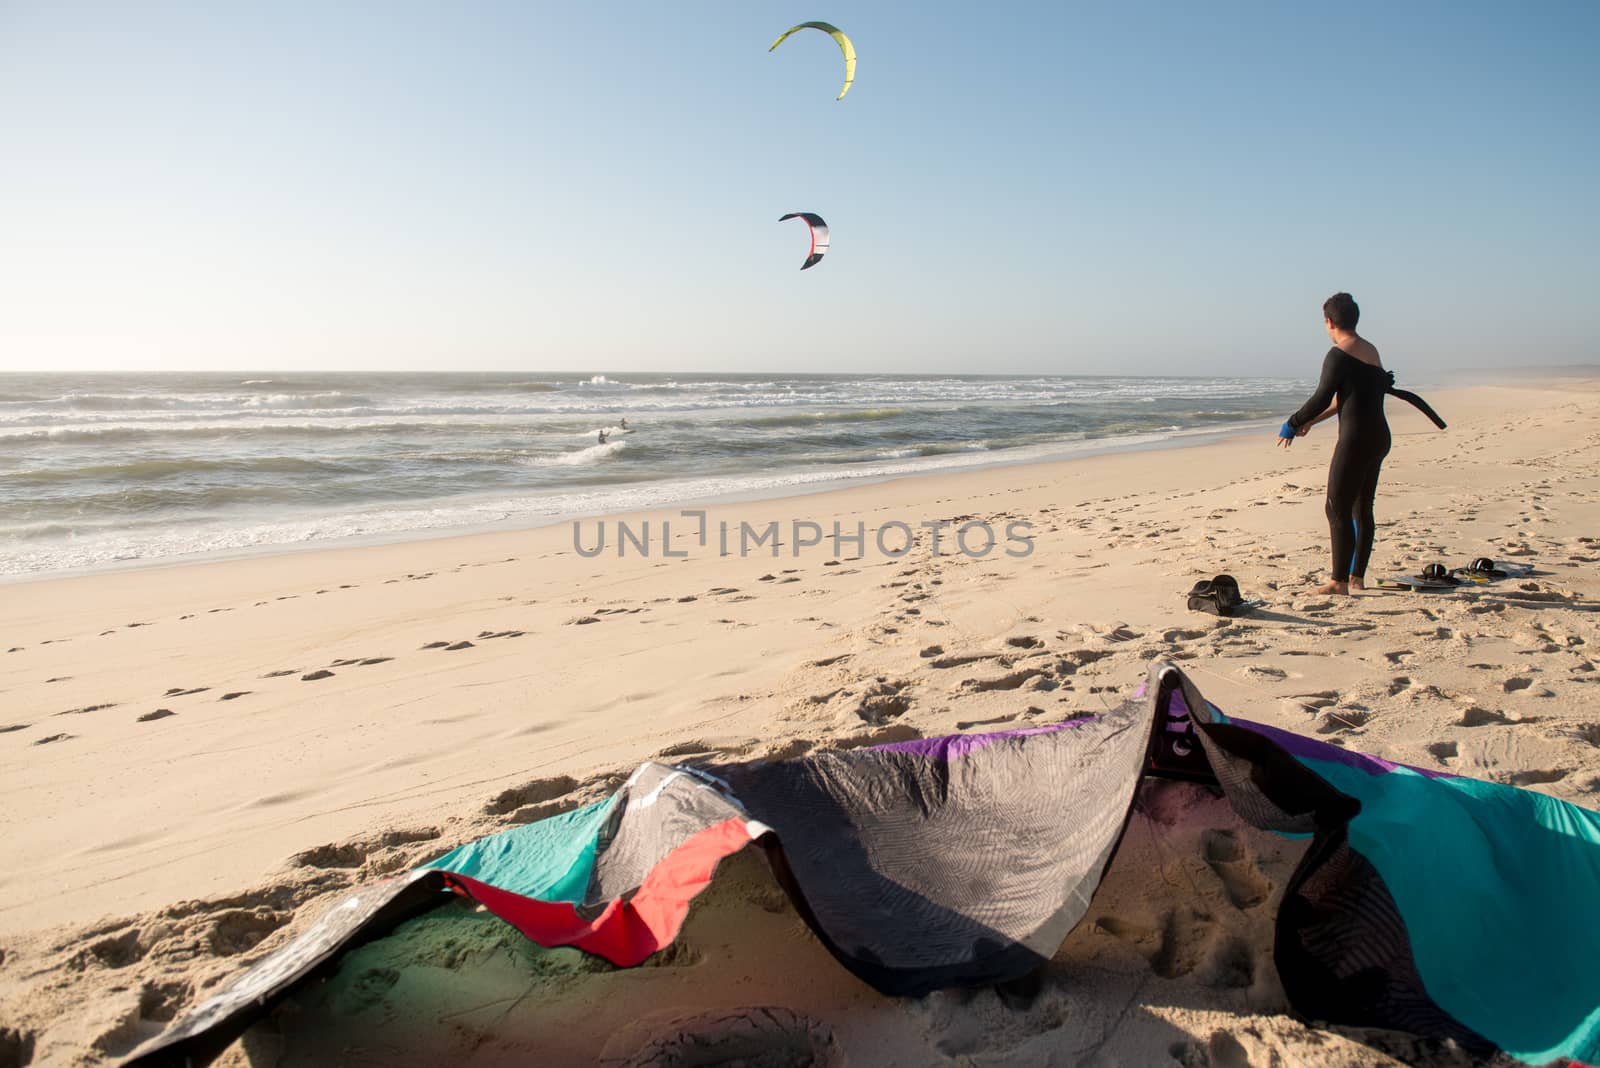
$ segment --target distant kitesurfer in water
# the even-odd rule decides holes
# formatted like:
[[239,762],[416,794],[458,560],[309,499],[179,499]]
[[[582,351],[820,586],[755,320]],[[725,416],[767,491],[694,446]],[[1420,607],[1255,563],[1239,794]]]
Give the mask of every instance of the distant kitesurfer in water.
[[607,443],[608,435],[608,431],[604,429],[601,429],[598,434],[598,442],[603,445]]
[[620,429],[627,430],[628,428],[627,422],[625,418],[620,419]]
[[1383,368],[1377,348],[1356,333],[1359,309],[1351,294],[1339,292],[1324,303],[1324,327],[1334,344],[1325,357],[1318,387],[1307,403],[1284,423],[1277,444],[1286,449],[1315,424],[1338,414],[1339,434],[1329,471],[1326,507],[1332,545],[1332,580],[1315,592],[1327,594],[1345,594],[1362,589],[1375,535],[1374,503],[1381,466],[1391,447],[1390,431],[1382,408],[1385,395],[1391,392],[1419,408],[1442,429],[1445,424],[1420,397],[1393,388],[1394,375]]

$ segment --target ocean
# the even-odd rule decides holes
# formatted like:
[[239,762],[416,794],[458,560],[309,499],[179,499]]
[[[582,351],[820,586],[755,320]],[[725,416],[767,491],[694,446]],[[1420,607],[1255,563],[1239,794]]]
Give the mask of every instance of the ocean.
[[16,576],[167,560],[189,554],[263,550],[356,537],[390,537],[548,522],[733,495],[780,495],[857,480],[1068,456],[1090,450],[1139,447],[1281,419],[1309,395],[1309,379],[1039,376],[440,373],[168,373],[164,374],[0,374],[0,575]]

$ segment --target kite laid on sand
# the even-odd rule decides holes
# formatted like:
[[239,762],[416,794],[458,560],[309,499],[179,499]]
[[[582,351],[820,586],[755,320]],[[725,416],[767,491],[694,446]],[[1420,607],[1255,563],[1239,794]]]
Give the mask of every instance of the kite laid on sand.
[[[204,1064],[296,987],[326,973],[340,954],[439,904],[465,897],[545,946],[574,946],[622,966],[637,965],[675,941],[690,906],[724,858],[755,843],[800,915],[841,965],[884,994],[915,997],[942,988],[1010,984],[1037,974],[1087,913],[1131,817],[1139,783],[1147,776],[1202,782],[1224,795],[1243,822],[1310,842],[1276,904],[1274,961],[1288,1000],[1299,1016],[1336,1025],[1395,1030],[1454,1044],[1479,1057],[1506,1055],[1528,1064],[1600,1060],[1600,814],[1537,792],[1395,763],[1223,713],[1175,666],[1157,662],[1140,690],[1115,709],[1024,729],[920,739],[790,759],[699,768],[646,763],[610,798],[462,845],[419,870],[361,889],[134,1054],[129,1065]],[[770,967],[783,969],[782,946],[772,947]]]
[[829,247],[829,229],[825,221],[816,213],[800,212],[786,214],[780,217],[779,222],[795,218],[803,219],[809,225],[812,244],[808,256],[800,269],[805,270],[818,264]]
[[843,86],[836,99],[841,99],[849,91],[855,75],[856,63],[856,54],[853,45],[848,37],[836,27],[826,22],[813,21],[799,24],[786,31],[775,40],[769,49],[769,53],[774,50],[791,35],[802,29],[810,28],[820,30],[832,36],[843,54],[845,62],[845,78]]

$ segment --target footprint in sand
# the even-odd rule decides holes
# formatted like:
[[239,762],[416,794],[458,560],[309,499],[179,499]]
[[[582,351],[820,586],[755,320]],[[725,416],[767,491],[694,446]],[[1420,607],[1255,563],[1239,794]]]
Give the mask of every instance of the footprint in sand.
[[558,799],[577,790],[580,784],[570,776],[562,775],[532,780],[522,785],[502,792],[484,806],[484,814],[489,815],[506,815],[530,805],[541,805]]
[[866,732],[844,737],[828,738],[825,746],[836,753],[855,749],[921,739],[923,733],[912,725],[901,723],[891,723]]
[[857,703],[855,713],[864,722],[872,726],[881,726],[910,710],[912,700],[907,692],[909,684],[903,680],[892,681],[880,676],[874,683],[867,687]]
[[1352,704],[1333,710],[1324,711],[1321,721],[1316,729],[1318,734],[1331,734],[1357,729],[1365,725],[1371,718],[1370,712],[1361,706]]
[[367,850],[359,845],[353,843],[325,845],[299,853],[292,857],[290,863],[294,866],[322,869],[359,868],[366,860]]
[[1027,668],[1007,673],[997,677],[964,679],[959,685],[959,690],[975,693],[1017,689],[1036,678],[1053,683],[1042,668]]
[[1002,666],[1009,667],[1012,662],[1009,658],[993,653],[976,653],[974,654],[961,654],[946,656],[937,656],[931,662],[930,666],[936,669],[945,669],[963,666],[974,663],[989,661],[994,661]]
[[84,714],[115,707],[115,703],[102,703],[68,710],[54,714],[57,716]]
[[285,669],[274,671],[259,677],[264,679],[268,679],[287,676],[295,674],[300,669]]
[[182,1008],[193,1001],[194,990],[190,983],[178,980],[156,983],[147,982],[141,985],[138,1012],[139,1019],[162,1024],[171,1022]]
[[1170,979],[1190,974],[1200,965],[1215,922],[1213,918],[1192,908],[1183,907],[1161,914],[1154,926],[1128,920],[1112,915],[1103,916],[1095,921],[1095,927],[1128,944],[1144,957],[1158,976]]
[[1248,854],[1245,845],[1232,830],[1208,830],[1203,834],[1201,842],[1204,859],[1222,883],[1229,900],[1235,907],[1242,910],[1254,907],[1265,901],[1270,895],[1272,886]]
[[648,1065],[744,1064],[753,1065],[813,1065],[819,1068],[835,1068],[845,1063],[844,1055],[828,1024],[783,1007],[766,1005],[719,1009],[695,1015],[667,1017],[652,1016],[624,1028],[608,1041],[599,1058],[601,1063],[618,1068],[643,1068]]
[[272,909],[262,905],[251,909],[234,909],[223,912],[217,916],[208,934],[209,946],[216,956],[235,956],[251,949],[273,932],[293,919],[294,912]]
[[326,669],[322,669],[301,676],[301,681],[314,681],[330,677],[334,677],[335,673]]
[[147,722],[169,717],[176,715],[172,710],[161,708],[137,717],[136,722]]
[[1067,652],[1058,659],[1054,667],[1055,674],[1063,676],[1072,675],[1091,664],[1112,656],[1113,652],[1106,650],[1077,649]]
[[1535,769],[1511,773],[1506,779],[1511,785],[1522,787],[1547,784],[1557,782],[1565,778],[1571,773],[1571,769]]
[[432,841],[441,837],[441,831],[436,827],[391,830],[375,837],[325,845],[296,854],[290,862],[293,866],[323,869],[359,868],[380,850]]
[[682,758],[715,758],[731,756],[739,756],[749,753],[750,745],[721,745],[697,739],[681,742],[658,751],[652,759],[670,761],[678,763],[689,763]]
[[761,754],[760,759],[767,762],[775,762],[793,759],[811,752],[816,746],[816,742],[809,739],[797,738],[778,744],[772,745]]
[[1291,695],[1282,699],[1282,703],[1290,709],[1314,714],[1337,703],[1340,696],[1337,691],[1328,690],[1309,693]]
[[1248,665],[1239,670],[1245,678],[1256,678],[1278,680],[1283,680],[1287,678],[1287,672],[1279,668],[1267,665]]
[[[955,724],[957,730],[965,731],[974,727],[996,725],[1015,721],[1018,717],[1019,713],[1010,713],[987,719],[964,721],[960,721]],[[1037,712],[1041,710],[1029,708],[1029,712]]]
[[32,744],[36,746],[48,744],[64,740],[67,740],[75,736],[65,733],[58,733],[35,740]]
[[[1564,735],[1574,738],[1591,746],[1600,747],[1600,724],[1585,724],[1573,730],[1559,731]],[[16,727],[0,728],[0,732],[9,729],[21,729]]]

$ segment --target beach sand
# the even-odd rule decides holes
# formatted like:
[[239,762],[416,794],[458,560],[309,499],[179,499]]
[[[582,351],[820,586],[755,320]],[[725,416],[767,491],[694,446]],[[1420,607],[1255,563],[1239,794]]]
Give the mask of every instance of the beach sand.
[[[1375,591],[1347,599],[1313,594],[1329,569],[1323,496],[1332,425],[1279,451],[1270,431],[1208,444],[905,479],[783,499],[708,506],[708,544],[677,510],[628,518],[635,534],[650,520],[650,555],[617,555],[615,518],[602,556],[580,556],[570,526],[166,566],[0,586],[0,832],[10,860],[0,877],[0,1064],[94,1064],[117,1059],[314,919],[350,888],[421,863],[463,841],[605,796],[638,762],[750,759],[1055,720],[1119,703],[1160,657],[1178,662],[1222,709],[1399,761],[1536,789],[1590,808],[1600,804],[1600,570],[1600,385],[1578,381],[1446,390],[1428,396],[1451,426],[1441,433],[1404,404],[1389,405],[1394,442],[1381,485],[1371,579],[1484,556],[1534,565],[1533,576],[1441,594]],[[1247,828],[1199,787],[1152,782],[1090,914],[1066,942],[1031,1008],[1008,1010],[990,990],[887,1000],[832,962],[750,850],[730,861],[693,909],[679,944],[637,970],[530,944],[495,919],[452,904],[355,953],[331,981],[294,999],[224,1055],[228,1064],[641,1063],[698,1050],[809,1052],[818,1063],[1196,1065],[1456,1063],[1399,1037],[1316,1027],[1290,1017],[1271,968],[1271,914],[1301,845]],[[926,541],[896,560],[873,543],[883,523],[988,522],[1001,542],[982,560]],[[1232,621],[1185,610],[1184,592],[1221,571],[1264,605]],[[781,548],[719,554],[719,522],[780,525]],[[867,527],[867,545],[794,547],[793,522]],[[1007,556],[1009,522],[1031,523],[1032,553]],[[587,520],[579,533],[592,547],[602,521]],[[681,557],[662,555],[663,520]]]

